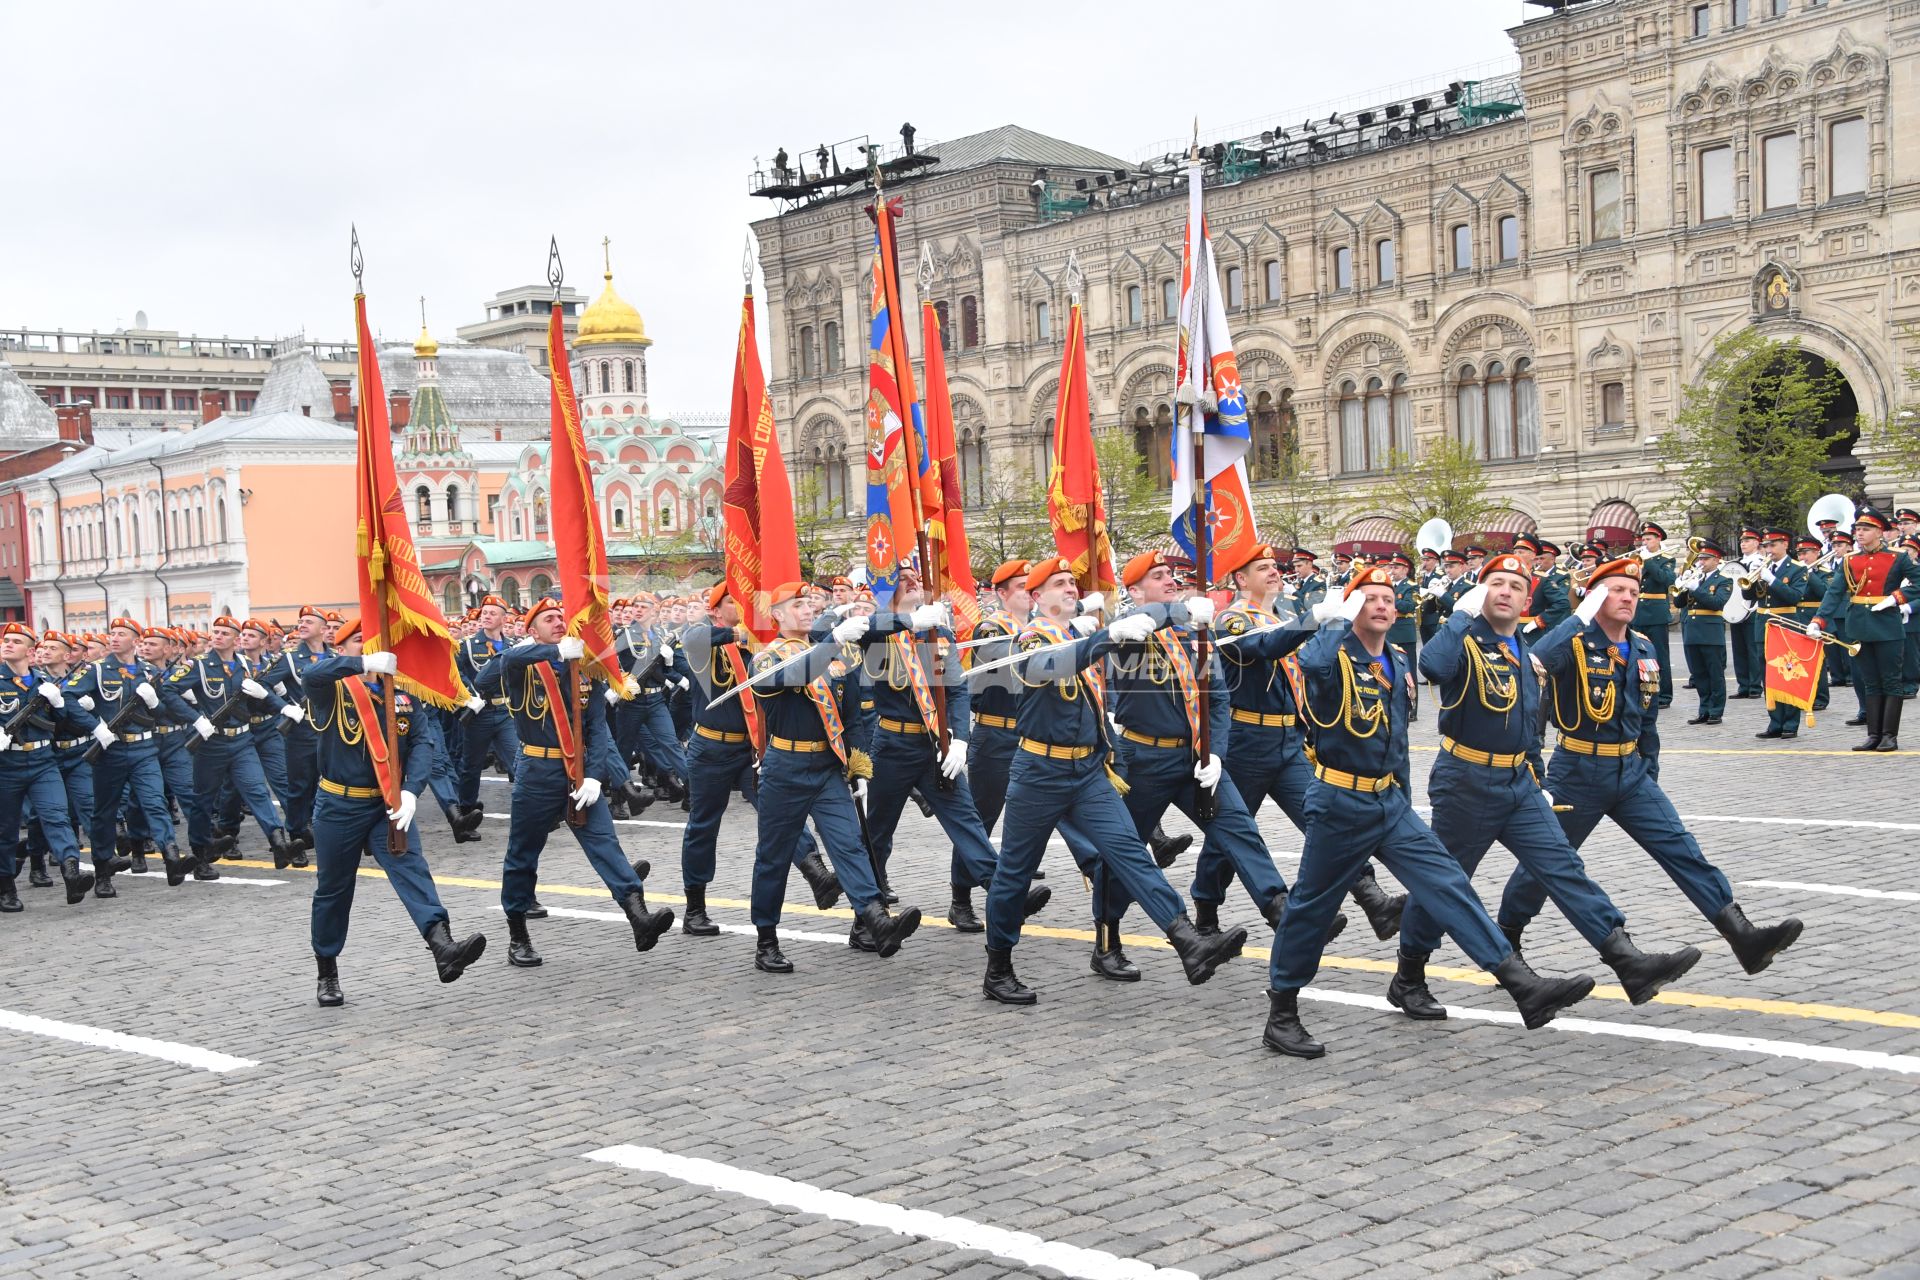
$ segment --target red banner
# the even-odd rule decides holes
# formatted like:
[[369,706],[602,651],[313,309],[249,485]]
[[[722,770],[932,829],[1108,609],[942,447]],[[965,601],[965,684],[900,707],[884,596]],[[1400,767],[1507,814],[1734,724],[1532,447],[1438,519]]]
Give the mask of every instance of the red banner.
[[926,372],[924,407],[929,461],[926,483],[922,485],[924,514],[934,566],[928,566],[929,599],[944,596],[953,607],[958,637],[966,639],[981,619],[964,518],[960,468],[938,315],[932,303],[923,302],[923,348]]
[[758,352],[752,292],[743,299],[726,454],[723,504],[726,586],[742,611],[743,624],[761,645],[777,634],[768,599],[773,588],[801,579],[794,505]]
[[387,398],[379,368],[378,353],[368,327],[364,294],[355,294],[358,389],[356,476],[358,590],[366,652],[385,651],[396,655],[398,686],[435,706],[451,710],[462,706],[471,695],[462,682],[455,659],[456,647],[440,609],[422,576],[397,482]]
[[608,607],[609,575],[597,504],[565,344],[561,304],[555,301],[550,314],[548,347],[551,393],[550,524],[568,634],[582,639],[585,649],[584,670],[589,677],[606,680],[613,689],[623,688],[624,680],[615,649]]
[[[1764,692],[1769,711],[1777,704],[1798,708],[1811,714],[1817,696],[1820,674],[1824,660],[1825,642],[1819,638],[1789,627],[1769,623],[1765,627],[1765,657]],[[1809,714],[1808,725],[1814,724]]]
[[1057,553],[1068,561],[1082,591],[1111,593],[1116,586],[1099,469],[1092,436],[1084,322],[1081,305],[1076,301],[1070,309],[1058,395],[1053,459],[1048,480],[1048,507]]

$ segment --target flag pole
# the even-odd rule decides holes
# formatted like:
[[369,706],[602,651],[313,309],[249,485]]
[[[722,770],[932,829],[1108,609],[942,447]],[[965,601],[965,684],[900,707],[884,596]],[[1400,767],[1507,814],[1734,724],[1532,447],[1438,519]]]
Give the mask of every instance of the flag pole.
[[[567,688],[568,704],[565,713],[570,721],[574,746],[574,758],[566,762],[571,790],[578,790],[585,777],[583,711],[587,690],[583,687],[584,659],[577,659],[572,662]],[[557,235],[551,238],[548,277],[552,290],[552,303],[557,308],[564,276],[563,264],[557,246]],[[568,825],[577,829],[585,826],[589,817],[588,812],[577,804],[569,803],[565,808]],[[558,354],[565,357],[564,348]]]
[[[1199,591],[1206,594],[1212,582],[1211,489],[1205,474],[1204,445],[1205,421],[1195,366],[1212,358],[1207,345],[1211,275],[1210,246],[1203,220],[1189,229],[1193,242],[1193,284],[1186,386],[1180,390],[1186,405],[1191,452],[1192,511],[1196,573]],[[1196,647],[1194,672],[1197,719],[1196,756],[1202,766],[1211,758],[1210,705],[1210,668],[1212,648],[1208,626],[1192,626]],[[1195,808],[1198,821],[1211,821],[1217,814],[1217,792],[1195,781]],[[1189,167],[1199,162],[1196,117],[1194,142],[1189,155]]]

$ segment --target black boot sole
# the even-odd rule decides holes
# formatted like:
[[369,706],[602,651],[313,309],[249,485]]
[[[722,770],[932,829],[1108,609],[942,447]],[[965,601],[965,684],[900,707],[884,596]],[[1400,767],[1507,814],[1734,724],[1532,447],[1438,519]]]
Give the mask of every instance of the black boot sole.
[[485,935],[477,934],[459,945],[459,954],[452,964],[440,964],[436,957],[436,962],[439,979],[443,984],[455,982],[473,964],[481,957],[486,948],[487,940]]
[[1665,971],[1643,982],[1631,986],[1616,970],[1616,977],[1620,978],[1622,987],[1628,996],[1631,1005],[1637,1006],[1647,1004],[1666,986],[1682,977],[1694,967],[1702,957],[1697,948],[1688,947],[1674,953],[1675,963]]
[[1532,1009],[1521,1009],[1524,1027],[1529,1030],[1537,1030],[1549,1024],[1559,1012],[1585,999],[1592,991],[1595,984],[1590,977],[1584,975],[1566,980],[1571,984],[1565,992],[1545,1006]]
[[1377,939],[1383,941],[1396,938],[1401,929],[1401,922],[1407,899],[1405,894],[1389,895],[1384,904],[1372,910],[1360,903],[1361,909]]
[[919,929],[923,916],[917,907],[912,907],[894,918],[894,926],[886,942],[881,944],[876,953],[882,958],[887,958],[897,953],[904,942]]
[[1286,1056],[1308,1060],[1317,1059],[1325,1056],[1325,1047],[1318,1042],[1308,1041],[1290,1041],[1277,1038],[1270,1031],[1263,1033],[1263,1043],[1266,1048]]
[[1386,994],[1387,1002],[1411,1019],[1425,1021],[1445,1020],[1448,1016],[1446,1008],[1432,998],[1430,990],[1421,988],[1427,998],[1426,1002],[1410,1004],[1406,997],[1411,989],[1403,989],[1396,978],[1390,985]]
[[316,1001],[317,1005],[324,1008],[336,1008],[344,1005],[344,994],[316,994]]
[[1030,988],[1021,987],[1017,988],[998,987],[990,978],[983,983],[983,994],[986,998],[998,1003],[1011,1006],[1031,1006],[1037,1003],[1037,992]]
[[1796,942],[1802,934],[1804,927],[1802,923],[1795,918],[1783,923],[1784,932],[1780,941],[1762,954],[1751,964],[1736,952],[1736,957],[1748,975],[1755,975],[1767,969],[1775,958]]
[[1220,935],[1226,944],[1215,951],[1196,968],[1187,968],[1186,974],[1189,984],[1195,986],[1205,984],[1224,963],[1241,955],[1248,935],[1245,929],[1237,928]]
[[540,967],[544,963],[543,958],[536,954],[528,958],[524,958],[510,947],[508,955],[509,964],[513,967],[527,968]]
[[651,911],[643,921],[632,922],[636,951],[642,953],[650,951],[657,945],[659,938],[671,929],[675,919],[674,911],[661,907]]

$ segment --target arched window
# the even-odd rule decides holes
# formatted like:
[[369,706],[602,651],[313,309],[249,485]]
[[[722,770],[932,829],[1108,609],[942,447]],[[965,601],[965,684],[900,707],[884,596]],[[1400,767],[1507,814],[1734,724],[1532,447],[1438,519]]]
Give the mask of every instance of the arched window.
[[814,329],[810,326],[802,326],[798,333],[799,361],[801,376],[812,377],[817,375],[817,364],[814,346]]
[[1393,449],[1403,456],[1410,459],[1413,455],[1413,422],[1408,377],[1405,373],[1395,374],[1391,382],[1390,393]]
[[838,322],[827,322],[823,327],[824,366],[828,373],[838,372],[843,366],[843,354],[841,346],[841,330]]
[[1144,323],[1142,289],[1137,285],[1128,285],[1125,292],[1126,306],[1126,324],[1137,325]]
[[1464,223],[1453,226],[1451,230],[1452,252],[1452,270],[1457,271],[1466,271],[1472,269],[1472,238],[1470,225]]
[[961,298],[961,333],[963,350],[973,350],[982,345],[983,338],[977,298],[971,294]]
[[1357,384],[1350,378],[1340,384],[1338,395],[1338,413],[1340,426],[1342,467],[1347,472],[1363,472],[1369,470],[1371,465],[1368,454],[1363,405]]
[[1295,435],[1295,413],[1292,403],[1293,391],[1289,388],[1280,390],[1277,399],[1272,391],[1262,389],[1257,393],[1252,408],[1254,474],[1256,479],[1279,479],[1287,471],[1296,448]]
[[1333,288],[1337,291],[1351,290],[1353,283],[1353,252],[1351,247],[1342,246],[1335,249],[1333,256]]
[[599,389],[601,394],[611,394],[611,362],[603,360],[599,364]]
[[139,516],[137,511],[130,509],[127,515],[129,550],[131,555],[137,557],[142,554],[140,533]]
[[195,545],[206,546],[207,538],[204,499],[196,499],[194,513],[196,528]]
[[522,607],[523,603],[520,593],[519,583],[513,576],[504,576],[498,580],[498,592],[504,601],[516,608]]
[[461,519],[459,500],[460,494],[458,485],[450,482],[446,491],[446,516],[451,532],[458,532],[458,526]]
[[226,497],[224,492],[216,495],[214,499],[214,504],[216,523],[216,535],[219,541],[223,544],[229,540]]
[[1489,359],[1482,373],[1469,364],[1461,366],[1457,374],[1456,397],[1460,438],[1484,459],[1499,460],[1533,456],[1539,452],[1539,416],[1537,394],[1530,357],[1517,358],[1510,367],[1502,358]]
[[415,488],[417,530],[424,533],[430,529],[432,517],[431,506],[431,489],[424,483]]
[[616,501],[611,509],[611,524],[614,531],[621,532],[627,531],[627,509],[624,502]]
[[538,601],[552,593],[552,579],[544,574],[538,574],[531,580],[530,589],[533,600]]
[[1483,457],[1483,444],[1485,425],[1485,395],[1478,371],[1472,364],[1462,364],[1456,374],[1456,423],[1458,438]]
[[1235,266],[1227,269],[1225,273],[1225,306],[1232,311],[1244,307],[1244,274],[1240,267]]
[[446,583],[443,589],[442,605],[444,617],[451,619],[461,614],[462,610],[462,605],[459,580],[455,578]]
[[1365,402],[1366,444],[1369,471],[1386,466],[1392,447],[1390,410],[1384,382],[1378,375],[1367,378]]
[[671,503],[663,503],[659,510],[659,528],[663,530],[669,530],[673,528],[674,522],[674,512]]
[[1490,459],[1506,459],[1514,456],[1514,402],[1505,362],[1491,359],[1486,366],[1486,432],[1484,456]]
[[624,392],[631,393],[635,391],[635,362],[629,359],[622,362],[623,381],[622,388]]
[[533,534],[537,537],[544,536],[548,531],[548,511],[546,494],[542,493],[536,495],[533,501]]
[[1516,455],[1529,458],[1539,453],[1539,407],[1531,359],[1523,357],[1515,360],[1513,379],[1516,429]]
[[1050,303],[1043,301],[1035,304],[1034,310],[1036,339],[1040,341],[1051,341]]
[[934,308],[938,322],[942,351],[946,352],[952,349],[953,335],[950,305],[947,301],[935,301]]

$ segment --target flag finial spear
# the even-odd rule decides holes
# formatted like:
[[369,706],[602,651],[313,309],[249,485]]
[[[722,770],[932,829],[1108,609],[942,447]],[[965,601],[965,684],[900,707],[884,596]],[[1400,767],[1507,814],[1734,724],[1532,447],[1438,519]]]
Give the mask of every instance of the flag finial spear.
[[557,243],[557,235],[550,238],[550,251],[547,277],[554,293],[554,300],[558,300],[562,283],[564,279],[564,269]]
[[742,265],[743,277],[748,292],[751,293],[754,268],[754,241],[751,231],[746,236],[743,250]]
[[917,274],[923,300],[931,294],[935,281],[935,264],[931,244],[923,241]]
[[1077,258],[1077,253],[1070,251],[1064,274],[1071,305],[1078,305],[1084,285],[1085,276]]
[[1198,134],[1198,118],[1196,113],[1194,118],[1192,143],[1190,148],[1189,159],[1195,159],[1199,157]]
[[364,268],[364,261],[357,233],[357,224],[350,224],[351,241],[350,252],[350,269],[356,283],[357,291],[361,282]]
[[426,327],[426,322],[425,298],[422,294],[419,299],[423,332]]

